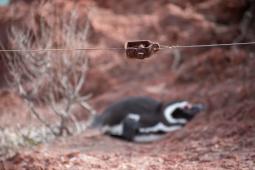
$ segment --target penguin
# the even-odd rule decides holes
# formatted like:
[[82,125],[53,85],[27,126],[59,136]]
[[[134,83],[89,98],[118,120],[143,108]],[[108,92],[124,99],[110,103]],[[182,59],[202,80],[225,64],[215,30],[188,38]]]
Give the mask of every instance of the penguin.
[[193,104],[187,101],[183,100],[178,100],[169,102],[164,104],[152,98],[144,96],[135,96],[123,99],[114,103],[105,109],[102,114],[96,117],[92,125],[94,127],[99,127],[102,132],[107,135],[129,141],[136,142],[152,142],[161,139],[168,133],[179,129],[186,125],[195,115],[204,109],[204,106],[201,104]]

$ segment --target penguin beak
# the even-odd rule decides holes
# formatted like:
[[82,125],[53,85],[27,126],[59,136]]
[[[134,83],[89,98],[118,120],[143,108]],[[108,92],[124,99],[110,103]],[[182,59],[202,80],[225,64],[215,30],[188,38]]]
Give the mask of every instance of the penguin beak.
[[200,112],[206,109],[205,105],[201,104],[195,104],[191,106],[192,107],[188,109],[187,112],[191,115],[195,115]]

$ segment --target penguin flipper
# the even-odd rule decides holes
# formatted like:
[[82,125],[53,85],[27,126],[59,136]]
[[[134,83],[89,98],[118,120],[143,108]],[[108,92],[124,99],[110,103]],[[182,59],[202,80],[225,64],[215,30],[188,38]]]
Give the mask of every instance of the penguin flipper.
[[123,121],[123,137],[128,140],[131,141],[133,140],[138,131],[139,127],[139,120],[128,117],[126,117]]

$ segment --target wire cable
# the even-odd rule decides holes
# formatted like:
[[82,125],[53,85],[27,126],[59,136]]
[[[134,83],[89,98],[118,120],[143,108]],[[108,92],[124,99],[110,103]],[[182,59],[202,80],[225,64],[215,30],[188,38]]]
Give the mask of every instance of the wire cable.
[[51,49],[0,49],[0,52],[42,52],[59,51],[97,51],[112,50],[110,51],[115,50],[125,50],[125,48],[53,48]]
[[164,49],[179,48],[198,48],[213,47],[231,46],[249,45],[255,45],[255,42],[244,42],[242,43],[230,43],[214,44],[206,44],[190,45],[175,45],[171,46],[163,45],[159,45],[161,46],[160,49]]
[[[122,50],[124,51],[128,49],[139,49],[137,48],[120,48],[122,47],[117,48],[113,47],[114,48],[60,48],[42,49],[0,49],[0,52],[42,52],[61,51],[122,51]],[[206,44],[188,45],[160,45],[160,50],[164,49],[181,48],[197,48],[216,47],[231,46],[250,45],[255,45],[255,42],[243,42],[241,43],[231,43],[213,44]]]

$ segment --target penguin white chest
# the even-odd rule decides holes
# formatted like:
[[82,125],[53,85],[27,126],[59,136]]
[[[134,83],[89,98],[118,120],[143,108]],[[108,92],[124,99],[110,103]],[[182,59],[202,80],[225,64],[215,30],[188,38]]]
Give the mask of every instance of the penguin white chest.
[[171,127],[164,125],[166,124],[164,124],[160,122],[155,125],[150,127],[142,128],[139,130],[140,132],[145,133],[150,133],[161,132],[159,131],[164,132],[169,132],[174,131],[182,127],[178,125],[174,126],[169,126]]
[[[112,135],[122,136],[123,134],[124,127],[124,123],[122,120],[120,123],[116,125],[110,126],[109,125],[103,126],[102,131],[105,133],[110,133]],[[125,118],[131,119],[138,122],[140,120],[140,116],[137,114],[129,113],[131,114],[128,114]]]
[[102,131],[104,133],[111,133],[109,134],[114,135],[121,136],[123,133],[123,123],[119,124],[112,126],[110,126],[106,125],[108,126],[103,126]]

